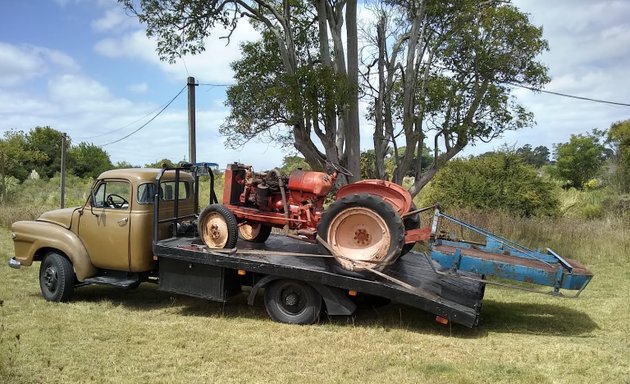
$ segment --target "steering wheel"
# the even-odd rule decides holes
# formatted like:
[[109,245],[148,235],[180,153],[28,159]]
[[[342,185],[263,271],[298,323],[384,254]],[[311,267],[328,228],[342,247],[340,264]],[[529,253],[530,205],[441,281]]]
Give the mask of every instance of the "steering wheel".
[[[109,206],[113,208],[119,209],[123,207],[123,205],[128,204],[128,201],[123,197],[117,194],[113,193],[111,194],[110,194],[106,197],[106,201]],[[114,197],[122,201],[119,202],[114,202]]]
[[347,169],[339,164],[334,163],[330,161],[328,161],[332,168],[339,173],[343,174],[347,176],[352,177],[354,176],[352,172],[351,172]]

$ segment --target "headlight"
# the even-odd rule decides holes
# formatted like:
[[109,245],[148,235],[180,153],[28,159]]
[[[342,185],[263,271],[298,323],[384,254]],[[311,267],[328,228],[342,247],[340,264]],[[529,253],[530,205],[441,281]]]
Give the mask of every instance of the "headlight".
[[11,238],[14,239],[18,236],[17,235],[15,232],[11,232]]

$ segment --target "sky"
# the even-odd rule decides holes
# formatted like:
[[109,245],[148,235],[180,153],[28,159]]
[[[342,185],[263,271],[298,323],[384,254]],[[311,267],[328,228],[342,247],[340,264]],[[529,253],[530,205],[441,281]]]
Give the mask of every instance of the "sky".
[[[114,143],[142,126],[174,97],[186,84],[187,76],[194,76],[200,84],[196,89],[197,161],[211,161],[223,165],[236,161],[254,165],[258,169],[268,169],[281,165],[287,149],[271,144],[253,142],[238,150],[225,148],[219,128],[229,111],[225,104],[225,86],[211,86],[233,84],[233,76],[229,64],[239,58],[239,43],[257,39],[258,33],[246,23],[240,23],[227,46],[223,30],[217,30],[207,41],[204,54],[186,57],[173,64],[160,61],[156,52],[156,41],[146,37],[144,28],[134,17],[128,16],[115,0],[0,0],[0,134],[12,129],[27,131],[37,126],[48,126],[68,134],[74,144],[86,142],[101,146],[114,162],[125,161],[138,166],[165,158],[176,161],[188,158],[187,96],[185,91],[158,117],[130,137]],[[552,81],[544,88],[549,91],[630,104],[630,0],[514,0],[515,5],[530,15],[533,25],[542,26],[550,47],[539,59],[548,66]],[[571,134],[584,134],[595,128],[606,129],[614,122],[630,118],[630,107],[595,103],[517,89],[514,93],[520,102],[535,114],[536,126],[511,132],[492,142],[467,148],[462,155],[477,154],[507,146],[542,145],[552,148],[553,144],[568,141]],[[362,149],[371,148],[371,126],[366,119],[362,117]]]

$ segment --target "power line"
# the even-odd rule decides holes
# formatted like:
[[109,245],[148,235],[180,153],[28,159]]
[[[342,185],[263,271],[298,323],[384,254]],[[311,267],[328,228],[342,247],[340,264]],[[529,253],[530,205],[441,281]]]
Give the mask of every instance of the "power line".
[[199,83],[197,84],[203,86],[220,87],[226,87],[233,86],[230,84],[222,84],[204,83]]
[[160,111],[149,120],[138,128],[130,133],[116,140],[100,145],[102,147],[117,143],[131,136],[139,131],[145,127],[161,114],[164,110],[170,106],[175,99],[185,90],[187,86],[184,86]]
[[513,86],[522,88],[537,92],[539,92],[559,96],[576,99],[594,102],[601,103],[609,104],[613,105],[626,106],[630,107],[630,104],[605,100],[586,97],[577,96],[573,95],[550,91],[544,90],[515,83],[510,82],[506,83]]
[[113,133],[120,131],[138,122],[155,113],[161,109],[168,104],[163,104],[139,118],[119,128],[114,129],[107,132],[91,136],[83,136],[75,137],[75,139],[84,140],[96,138],[112,134]]

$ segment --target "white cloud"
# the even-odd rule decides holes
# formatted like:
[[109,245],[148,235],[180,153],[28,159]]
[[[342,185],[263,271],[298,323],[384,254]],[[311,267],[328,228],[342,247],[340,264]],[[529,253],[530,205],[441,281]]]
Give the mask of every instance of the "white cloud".
[[117,4],[117,6],[112,8],[107,9],[101,18],[92,21],[91,25],[94,30],[98,32],[122,32],[134,28],[134,29],[138,27],[138,19],[126,14],[123,7]]
[[239,46],[241,42],[257,39],[260,35],[247,23],[242,21],[231,37],[229,46],[227,40],[218,38],[228,33],[221,28],[216,28],[209,38],[205,40],[205,52],[192,56],[190,55],[178,60],[177,64],[171,64],[160,60],[156,51],[157,44],[155,40],[147,38],[143,30],[139,30],[114,38],[106,38],[98,42],[94,48],[96,52],[106,57],[114,59],[125,58],[135,60],[141,60],[157,67],[165,73],[174,78],[181,78],[183,72],[188,73],[201,81],[228,83],[232,81],[232,73],[229,64],[240,57]]
[[55,71],[77,71],[79,68],[78,64],[69,56],[59,51],[41,47],[26,45],[16,45],[0,42],[0,86],[15,86],[27,80]]
[[142,82],[142,83],[131,84],[127,86],[128,90],[134,93],[140,94],[145,93],[148,91],[149,87],[147,83]]

